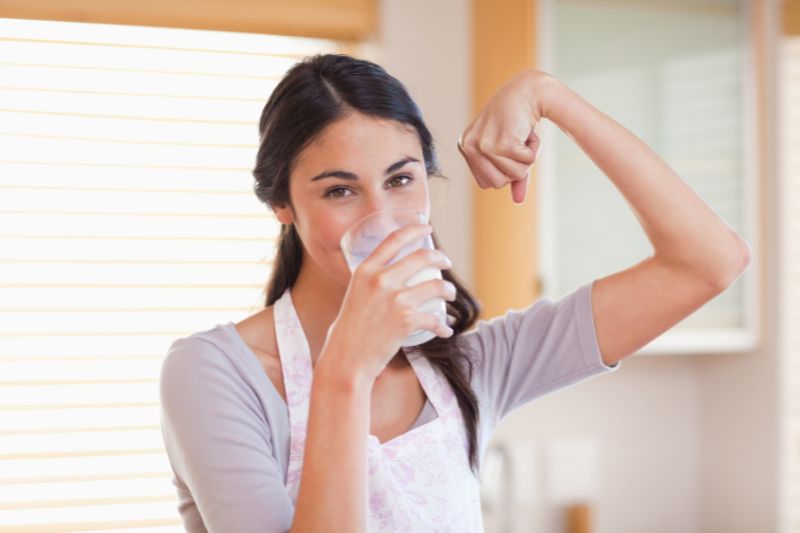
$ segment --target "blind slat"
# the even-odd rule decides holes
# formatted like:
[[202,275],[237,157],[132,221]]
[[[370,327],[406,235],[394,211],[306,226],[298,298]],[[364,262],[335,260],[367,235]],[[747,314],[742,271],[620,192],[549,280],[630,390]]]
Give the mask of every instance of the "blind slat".
[[[170,261],[217,260],[224,258],[230,260],[247,260],[258,261],[272,250],[272,244],[268,238],[262,239],[260,244],[253,245],[258,239],[234,240],[223,237],[212,239],[207,236],[199,235],[193,238],[176,238],[172,236],[166,236],[137,239],[133,238],[125,239],[102,236],[81,237],[60,235],[51,237],[9,236],[0,233],[0,261],[5,259],[26,260],[106,260],[111,259],[135,262],[147,258]],[[0,279],[0,286],[4,285]]]
[[0,58],[7,64],[53,65],[53,51],[57,50],[63,57],[57,64],[67,67],[87,67],[92,69],[117,70],[141,70],[174,74],[190,74],[201,73],[215,77],[233,75],[277,79],[295,62],[295,58],[266,53],[252,52],[245,50],[200,50],[191,48],[137,47],[119,46],[112,44],[43,40],[17,40],[0,38]]
[[[141,472],[165,472],[169,470],[169,464],[163,452],[158,451],[153,453],[141,454],[86,457],[21,459],[4,461],[3,470],[0,474],[0,483],[5,483],[10,480],[18,481],[24,479],[33,482],[59,477],[64,478],[96,475],[100,474],[110,476],[120,473],[120,477]],[[157,407],[149,407],[150,412],[157,410]],[[93,410],[87,410],[88,415],[92,416]]]
[[116,71],[113,76],[103,76],[101,71],[79,68],[69,68],[50,65],[41,66],[0,63],[0,70],[3,80],[15,80],[11,82],[3,82],[3,86],[14,87],[30,87],[40,89],[46,89],[55,86],[50,79],[64,78],[55,87],[63,90],[147,94],[168,94],[179,95],[186,92],[188,98],[197,97],[221,98],[235,94],[240,98],[256,98],[262,93],[269,94],[276,82],[269,78],[212,76],[163,73],[152,72],[146,78],[150,85],[143,83],[143,72],[135,71]]

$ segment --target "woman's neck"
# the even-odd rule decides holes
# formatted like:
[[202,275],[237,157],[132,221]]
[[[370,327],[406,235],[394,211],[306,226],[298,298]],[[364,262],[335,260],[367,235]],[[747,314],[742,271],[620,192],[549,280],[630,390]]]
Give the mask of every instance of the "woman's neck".
[[315,365],[327,336],[328,330],[338,315],[347,287],[340,284],[319,269],[314,262],[305,257],[299,274],[291,290],[292,300],[310,347],[312,362]]
[[[292,300],[297,314],[308,342],[313,366],[315,366],[327,337],[327,333],[331,325],[338,315],[347,287],[338,283],[332,278],[318,269],[315,263],[306,257],[303,262],[303,266],[291,290]],[[392,360],[388,362],[387,367],[391,369],[402,369],[409,365],[403,352],[398,352]]]

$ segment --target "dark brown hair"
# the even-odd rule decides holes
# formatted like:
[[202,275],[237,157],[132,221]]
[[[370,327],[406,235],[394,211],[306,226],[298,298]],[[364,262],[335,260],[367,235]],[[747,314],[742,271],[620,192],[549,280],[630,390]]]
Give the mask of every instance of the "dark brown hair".
[[[439,172],[432,135],[424,123],[419,109],[402,84],[377,64],[345,55],[328,54],[309,57],[293,66],[282,79],[271,94],[262,112],[259,123],[260,143],[253,172],[255,195],[268,206],[293,206],[289,193],[289,180],[292,167],[301,151],[331,123],[353,111],[385,119],[390,119],[413,127],[419,137],[428,176],[444,178]],[[474,363],[470,358],[469,348],[459,335],[474,325],[481,311],[479,304],[466,287],[450,270],[443,270],[443,277],[457,287],[457,299],[446,304],[454,334],[448,338],[436,337],[414,348],[440,370],[452,386],[462,413],[468,437],[470,464],[476,476],[478,467],[477,430],[479,415],[478,401],[470,384]],[[270,306],[282,296],[287,287],[293,286],[300,271],[303,255],[303,245],[293,225],[281,225],[273,267],[267,289],[266,306]],[[436,248],[441,249],[434,232],[433,239]]]

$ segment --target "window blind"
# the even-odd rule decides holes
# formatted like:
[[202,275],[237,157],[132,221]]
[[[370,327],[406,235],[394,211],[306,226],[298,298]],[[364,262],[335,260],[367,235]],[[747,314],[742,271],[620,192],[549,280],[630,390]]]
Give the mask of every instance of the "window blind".
[[781,238],[779,248],[781,252],[781,272],[779,285],[781,298],[780,318],[782,367],[785,413],[782,423],[786,429],[784,443],[785,455],[782,459],[783,491],[783,512],[784,526],[781,530],[790,533],[800,533],[800,331],[797,326],[800,322],[800,151],[800,74],[800,37],[785,37],[780,44],[780,101],[778,105],[781,119],[780,149],[781,159],[780,177],[781,221]]
[[177,337],[246,316],[261,307],[279,224],[253,194],[251,173],[258,141],[257,120],[270,92],[287,68],[304,55],[338,50],[336,42],[301,38],[191,30],[0,19],[0,531],[180,531],[176,492],[159,431],[158,373],[169,343]]

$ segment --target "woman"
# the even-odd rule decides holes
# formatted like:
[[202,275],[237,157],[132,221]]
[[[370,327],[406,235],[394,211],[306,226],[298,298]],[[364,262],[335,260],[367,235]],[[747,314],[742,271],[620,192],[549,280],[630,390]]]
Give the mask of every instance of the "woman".
[[[340,237],[353,222],[379,209],[410,208],[429,214],[428,179],[438,172],[433,141],[415,105],[400,82],[373,63],[337,54],[311,57],[290,69],[270,97],[260,118],[260,145],[254,170],[256,195],[273,210],[282,226],[265,308],[240,322],[219,325],[173,342],[161,373],[162,429],[180,499],[179,512],[188,531],[482,531],[477,470],[493,427],[512,410],[547,393],[618,368],[620,362],[724,290],[746,268],[749,247],[643,143],[554,78],[538,70],[526,70],[507,82],[465,131],[458,145],[481,188],[511,186],[513,201],[522,202],[539,145],[534,128],[543,117],[553,121],[581,146],[630,202],[654,248],[654,255],[624,271],[584,284],[556,302],[541,300],[474,327],[480,308],[442,253],[416,252],[387,267],[388,262],[406,244],[433,230],[426,224],[410,225],[391,234],[351,275],[339,248]],[[449,325],[415,309],[433,296],[446,299]],[[432,266],[443,270],[444,278],[405,288],[404,281],[418,270]],[[415,349],[400,349],[401,340],[421,327],[438,335]]]

